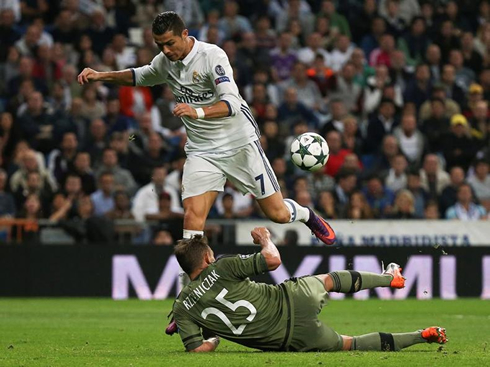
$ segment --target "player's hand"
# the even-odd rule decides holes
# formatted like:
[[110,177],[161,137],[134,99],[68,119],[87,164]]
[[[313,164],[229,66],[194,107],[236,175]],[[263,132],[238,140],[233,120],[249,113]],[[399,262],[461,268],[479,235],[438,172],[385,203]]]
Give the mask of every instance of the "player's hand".
[[265,241],[270,240],[270,233],[268,229],[264,227],[255,227],[251,232],[254,244],[259,244]]
[[187,104],[183,103],[180,103],[175,106],[173,111],[173,115],[177,117],[182,117],[186,116],[195,119],[197,119],[197,113],[195,109]]
[[78,75],[77,79],[78,83],[82,85],[86,84],[92,81],[96,81],[97,79],[98,72],[90,68],[86,68],[82,70],[82,72]]

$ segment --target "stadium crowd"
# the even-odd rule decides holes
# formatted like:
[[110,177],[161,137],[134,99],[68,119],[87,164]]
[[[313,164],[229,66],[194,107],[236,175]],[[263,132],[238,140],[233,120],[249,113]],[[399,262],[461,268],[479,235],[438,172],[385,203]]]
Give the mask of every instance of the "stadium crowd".
[[[11,0],[0,3],[0,217],[47,219],[56,222],[77,238],[83,238],[90,223],[96,228],[115,219],[181,221],[180,182],[185,156],[183,148],[187,139],[181,121],[171,114],[176,101],[167,87],[131,87],[96,83],[80,86],[75,77],[84,67],[107,71],[148,64],[159,51],[152,40],[151,24],[156,13],[172,9],[181,15],[194,38],[221,46],[229,57],[241,94],[252,110],[262,132],[261,141],[275,171],[285,197],[292,197],[301,205],[314,207],[326,219],[487,219],[490,208],[490,108],[490,1],[462,0],[453,1],[381,0],[162,0]],[[289,161],[289,146],[295,135],[314,130],[326,138],[330,148],[330,159],[325,169],[310,174],[300,170]],[[260,210],[249,195],[242,196],[230,184],[218,199],[209,218],[263,218]],[[151,236],[155,243],[172,243],[178,236],[158,225]]]

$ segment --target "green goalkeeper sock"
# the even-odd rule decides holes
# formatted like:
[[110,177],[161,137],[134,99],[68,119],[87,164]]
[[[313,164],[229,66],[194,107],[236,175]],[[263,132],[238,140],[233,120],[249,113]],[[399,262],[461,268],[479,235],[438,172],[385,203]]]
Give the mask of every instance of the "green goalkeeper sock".
[[343,270],[341,271],[335,271],[328,274],[333,281],[334,286],[332,290],[333,292],[346,293],[354,293],[366,289],[370,289],[378,287],[389,287],[392,280],[392,276],[388,274],[381,275],[373,273],[360,271],[360,272],[348,270]]
[[385,333],[377,332],[353,337],[351,348],[351,350],[368,351],[398,351],[415,344],[428,342],[422,338],[420,330],[416,332],[402,333]]

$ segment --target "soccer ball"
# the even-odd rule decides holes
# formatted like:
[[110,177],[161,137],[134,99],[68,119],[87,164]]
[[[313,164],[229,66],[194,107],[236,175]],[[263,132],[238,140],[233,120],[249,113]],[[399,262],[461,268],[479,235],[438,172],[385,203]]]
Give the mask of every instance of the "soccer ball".
[[297,166],[303,170],[310,171],[315,171],[323,167],[327,163],[329,156],[329,148],[327,143],[321,135],[310,132],[302,134],[295,138],[291,145],[290,150],[292,162]]

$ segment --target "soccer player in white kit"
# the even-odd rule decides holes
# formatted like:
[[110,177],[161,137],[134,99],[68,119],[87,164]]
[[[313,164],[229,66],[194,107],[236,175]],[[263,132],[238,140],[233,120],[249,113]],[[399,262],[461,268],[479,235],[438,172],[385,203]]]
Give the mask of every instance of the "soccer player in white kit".
[[191,238],[197,234],[203,234],[206,218],[219,192],[223,190],[227,178],[242,192],[254,195],[264,213],[274,222],[285,223],[296,221],[304,222],[318,239],[329,246],[335,242],[335,233],[324,219],[316,215],[311,209],[301,206],[291,199],[283,199],[278,182],[259,142],[260,131],[247,104],[240,95],[233,77],[233,71],[226,53],[218,46],[199,41],[189,35],[182,20],[175,12],[167,11],[156,16],[152,26],[153,39],[162,52],[155,57],[149,65],[119,71],[99,72],[86,67],[78,76],[78,81],[81,85],[93,81],[111,82],[122,85],[149,86],[167,83],[171,89],[177,102],[173,111],[174,115],[182,118],[188,137],[185,149],[187,157],[183,172],[182,193],[184,212],[184,225],[183,238]]

